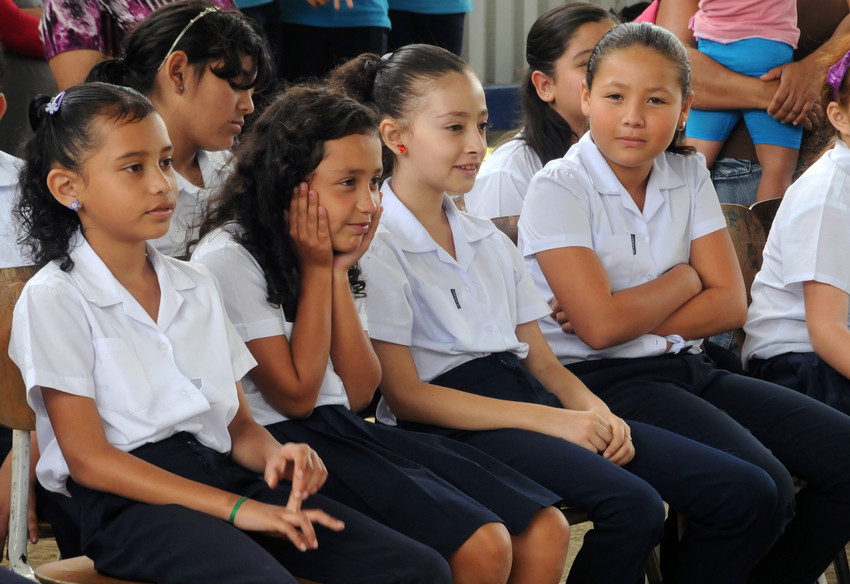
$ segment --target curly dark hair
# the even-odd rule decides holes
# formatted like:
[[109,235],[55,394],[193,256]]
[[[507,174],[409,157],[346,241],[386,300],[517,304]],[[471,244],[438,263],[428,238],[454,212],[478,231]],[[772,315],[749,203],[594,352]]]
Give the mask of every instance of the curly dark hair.
[[150,101],[143,95],[135,90],[103,83],[90,83],[69,88],[62,97],[61,104],[54,113],[48,113],[45,108],[55,98],[42,94],[33,99],[29,108],[30,123],[34,133],[23,146],[22,153],[24,164],[19,173],[20,195],[13,212],[20,227],[19,244],[35,264],[42,266],[53,260],[58,261],[62,271],[70,271],[74,264],[69,255],[69,241],[81,225],[77,212],[65,207],[54,198],[47,186],[47,176],[56,165],[78,173],[85,179],[84,164],[89,154],[98,148],[103,137],[97,120],[127,123],[137,122],[156,112]]
[[[284,212],[289,209],[293,191],[298,184],[308,181],[324,157],[326,142],[357,134],[377,134],[379,119],[372,109],[327,88],[300,84],[290,88],[273,100],[256,121],[236,155],[235,169],[212,202],[199,231],[199,238],[228,223],[235,222],[243,229],[235,239],[252,254],[262,269],[266,280],[268,303],[282,307],[288,320],[294,321],[298,303],[299,266],[284,218]],[[365,296],[365,286],[359,266],[355,264],[348,273],[351,290],[356,297]],[[195,241],[190,244],[190,249],[197,245]]]
[[[231,81],[238,89],[263,88],[271,81],[272,71],[268,49],[255,23],[241,13],[221,10],[209,12],[186,29],[187,23],[213,5],[205,0],[182,0],[162,6],[141,22],[125,40],[124,53],[117,58],[106,60],[96,65],[89,74],[87,81],[99,81],[129,86],[149,96],[154,92],[156,75],[169,49],[178,37],[183,32],[174,49],[185,52],[189,62],[196,71],[202,71],[208,65],[215,64],[211,70],[217,77]],[[246,76],[242,64],[243,55],[253,59],[255,69]]]

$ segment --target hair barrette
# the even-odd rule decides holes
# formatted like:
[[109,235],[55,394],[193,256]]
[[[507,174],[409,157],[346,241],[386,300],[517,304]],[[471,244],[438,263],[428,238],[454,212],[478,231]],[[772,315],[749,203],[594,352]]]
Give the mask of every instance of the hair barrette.
[[62,91],[57,95],[46,105],[45,110],[48,114],[52,115],[59,111],[60,106],[64,98],[66,92]]
[[157,69],[158,72],[164,65],[170,55],[174,52],[177,45],[182,38],[192,25],[205,16],[210,13],[220,11],[219,7],[215,6],[212,6],[207,8],[190,20],[186,26],[182,29],[169,49]]
[[850,65],[850,51],[847,51],[841,60],[831,67],[829,69],[827,75],[827,83],[833,87],[833,93],[834,101],[838,102],[840,88],[848,68]]
[[384,62],[388,61],[391,58],[394,53],[393,52],[389,52],[387,53],[386,53],[381,57],[381,61]]

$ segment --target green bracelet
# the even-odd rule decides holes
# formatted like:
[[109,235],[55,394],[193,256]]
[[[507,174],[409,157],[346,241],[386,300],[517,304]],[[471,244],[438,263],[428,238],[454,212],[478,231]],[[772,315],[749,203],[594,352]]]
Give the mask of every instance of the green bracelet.
[[232,526],[234,523],[235,517],[238,510],[247,498],[245,495],[236,502],[230,515],[229,522]]

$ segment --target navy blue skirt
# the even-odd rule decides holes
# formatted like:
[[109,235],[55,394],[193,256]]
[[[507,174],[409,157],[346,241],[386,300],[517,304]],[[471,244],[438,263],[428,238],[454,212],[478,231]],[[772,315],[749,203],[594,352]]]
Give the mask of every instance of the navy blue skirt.
[[471,446],[436,435],[407,431],[363,420],[342,406],[320,406],[307,419],[282,421],[267,427],[278,440],[308,443],[319,454],[329,471],[329,478],[320,492],[436,550],[446,557],[452,554],[485,523],[502,522],[513,535],[523,532],[534,514],[543,508],[559,502],[559,497],[496,459]]

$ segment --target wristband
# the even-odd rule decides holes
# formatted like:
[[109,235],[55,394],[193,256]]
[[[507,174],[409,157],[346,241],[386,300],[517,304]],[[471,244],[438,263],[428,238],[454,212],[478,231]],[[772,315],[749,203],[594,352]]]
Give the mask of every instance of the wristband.
[[238,500],[234,506],[230,515],[229,522],[232,526],[234,523],[235,517],[238,510],[247,498],[245,495]]

